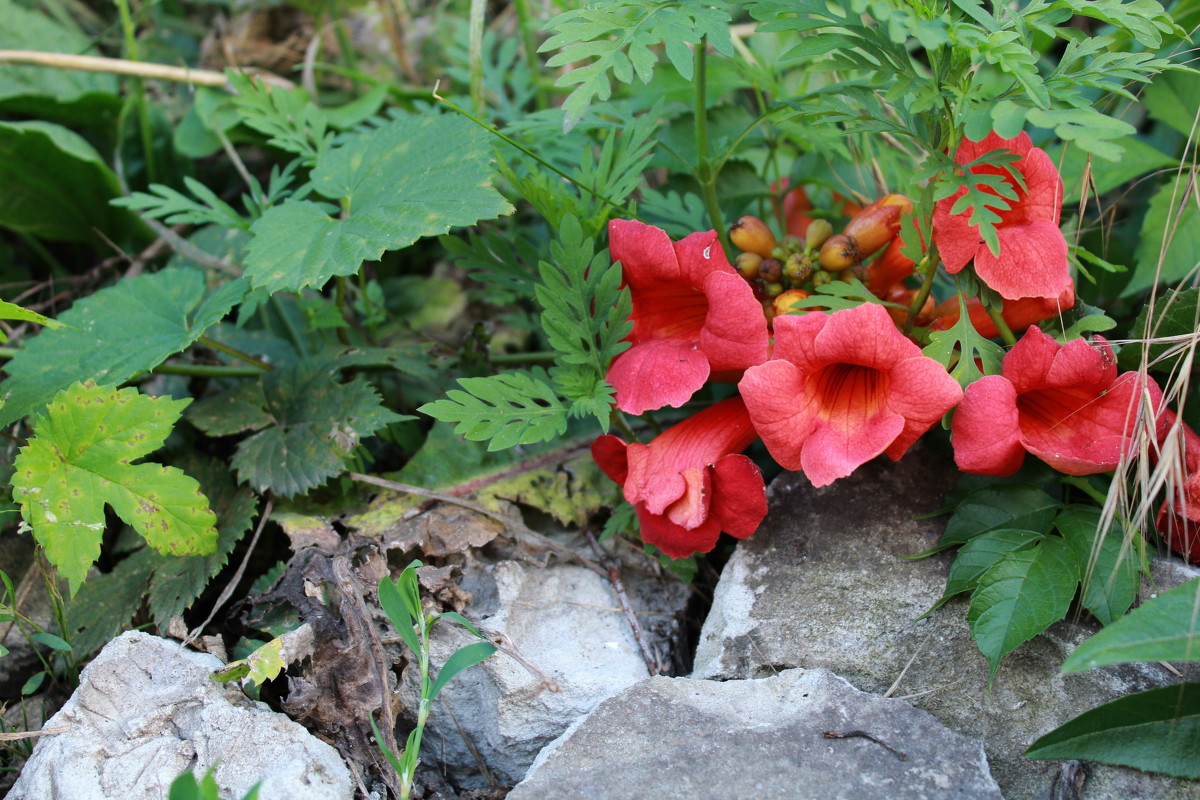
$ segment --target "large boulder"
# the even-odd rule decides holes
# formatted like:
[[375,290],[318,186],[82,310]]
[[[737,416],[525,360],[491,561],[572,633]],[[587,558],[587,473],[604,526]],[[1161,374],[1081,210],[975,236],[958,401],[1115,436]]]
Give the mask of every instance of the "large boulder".
[[187,769],[201,776],[212,767],[223,797],[241,798],[260,780],[259,800],[352,800],[354,787],[348,769],[336,751],[285,716],[245,697],[235,685],[214,682],[208,675],[223,664],[213,656],[185,650],[178,643],[139,632],[128,632],[108,644],[81,674],[80,685],[64,707],[47,722],[45,728],[66,727],[68,731],[42,736],[8,796],[11,800],[165,800],[171,782]]
[[929,715],[905,703],[860,692],[830,672],[819,670],[789,670],[768,678],[722,682],[660,677],[642,682],[605,702],[545,750],[524,780],[508,796],[508,800],[682,798],[744,800],[1001,800],[999,789],[989,775],[981,745],[947,729]]
[[[756,678],[794,667],[830,669],[861,690],[905,698],[959,733],[982,740],[995,778],[1009,798],[1040,798],[1048,791],[1059,764],[1026,760],[1022,753],[1035,739],[1082,712],[1127,693],[1176,682],[1180,679],[1160,664],[1123,665],[1063,676],[1059,668],[1070,651],[1099,628],[1086,614],[1074,614],[1004,659],[993,685],[988,687],[988,664],[969,637],[965,600],[952,601],[925,619],[918,620],[941,596],[952,554],[945,553],[916,562],[901,559],[936,545],[943,521],[920,517],[938,509],[955,476],[953,465],[922,450],[896,463],[880,458],[830,486],[816,490],[802,474],[784,473],[769,487],[770,513],[756,536],[740,543],[715,592],[714,605],[702,631],[693,676],[719,680]],[[1089,764],[1085,798],[1200,798],[1200,784],[1114,767]],[[1170,570],[1160,569],[1155,574],[1170,583]]]
[[[426,760],[437,760],[461,786],[481,787],[480,759],[496,781],[510,785],[520,780],[543,747],[606,698],[650,676],[648,669],[610,580],[586,568],[558,563],[535,568],[510,559],[492,563],[476,560],[467,568],[461,585],[473,598],[465,613],[484,630],[505,637],[516,653],[541,675],[508,656],[499,653],[450,682],[434,704],[424,739]],[[630,570],[626,564],[625,579],[631,605],[637,610],[649,647],[665,655],[689,592],[676,581]],[[442,665],[455,649],[476,640],[455,626],[438,625],[431,640],[431,662]],[[415,670],[407,671],[406,707],[417,707]]]

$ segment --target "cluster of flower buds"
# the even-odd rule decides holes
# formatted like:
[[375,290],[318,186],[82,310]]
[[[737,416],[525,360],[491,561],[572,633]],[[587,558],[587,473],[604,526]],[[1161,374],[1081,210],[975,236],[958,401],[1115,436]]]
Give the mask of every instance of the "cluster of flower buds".
[[754,216],[744,216],[730,227],[730,240],[741,252],[734,261],[739,274],[753,285],[769,320],[792,310],[797,302],[808,297],[815,288],[838,279],[848,281],[854,278],[870,282],[872,275],[864,262],[887,245],[896,242],[902,215],[912,209],[911,201],[902,194],[889,194],[855,213],[841,233],[836,234],[829,220],[819,218],[808,220],[803,237],[790,234],[779,240],[764,221]]

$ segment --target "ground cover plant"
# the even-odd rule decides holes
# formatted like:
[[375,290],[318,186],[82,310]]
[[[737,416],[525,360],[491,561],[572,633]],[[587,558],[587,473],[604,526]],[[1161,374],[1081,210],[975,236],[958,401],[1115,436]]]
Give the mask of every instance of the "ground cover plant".
[[[0,0],[0,119],[0,465],[5,529],[32,538],[55,614],[47,627],[25,617],[7,575],[1,614],[44,648],[20,693],[68,692],[82,661],[129,624],[217,633],[229,640],[250,693],[282,670],[279,641],[306,621],[300,584],[314,562],[288,554],[320,538],[334,551],[324,575],[364,555],[328,521],[361,507],[384,486],[420,498],[510,499],[598,535],[636,542],[687,581],[706,560],[756,532],[767,512],[765,483],[782,469],[827,486],[878,456],[900,460],[922,436],[944,442],[963,475],[947,497],[941,550],[957,549],[943,600],[968,592],[971,633],[995,675],[1004,657],[1078,607],[1107,627],[1063,666],[1073,670],[1129,660],[1200,660],[1195,583],[1129,610],[1156,548],[1200,562],[1200,407],[1195,393],[1200,212],[1195,145],[1200,83],[1191,55],[1200,4],[1192,0],[1031,0],[1027,2],[828,0],[375,3],[269,4]],[[1188,683],[1087,714],[1031,745],[1031,757],[1090,759],[1200,778],[1185,746],[1200,715],[1200,690]],[[393,714],[291,699],[311,723],[338,715],[343,749],[408,797],[421,744],[420,724],[399,748]],[[378,580],[357,590],[386,611],[433,696],[425,638],[432,623],[407,564],[430,548],[409,543],[377,559]],[[446,677],[490,654],[482,641]],[[1149,715],[1130,730],[1127,707]]]

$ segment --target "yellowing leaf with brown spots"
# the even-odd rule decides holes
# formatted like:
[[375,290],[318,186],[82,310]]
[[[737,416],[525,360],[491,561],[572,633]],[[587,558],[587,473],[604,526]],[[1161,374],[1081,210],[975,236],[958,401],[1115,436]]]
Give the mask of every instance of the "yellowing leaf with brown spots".
[[217,541],[216,519],[197,481],[177,469],[152,463],[131,464],[160,447],[189,401],[145,396],[131,388],[98,387],[90,381],[76,384],[57,394],[33,422],[33,436],[17,457],[12,481],[14,498],[20,503],[22,516],[49,559],[69,581],[72,595],[76,592],[99,554],[105,522],[103,509],[106,504],[161,554],[200,555],[212,552]]

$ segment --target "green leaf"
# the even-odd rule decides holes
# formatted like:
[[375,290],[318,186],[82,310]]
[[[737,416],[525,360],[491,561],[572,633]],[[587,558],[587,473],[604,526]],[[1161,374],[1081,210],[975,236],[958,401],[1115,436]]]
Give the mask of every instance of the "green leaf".
[[56,635],[44,632],[37,632],[30,637],[33,641],[46,646],[56,651],[63,652],[72,652],[72,645],[60,637]]
[[496,652],[496,647],[490,642],[483,641],[470,644],[458,649],[447,660],[440,670],[430,692],[430,698],[436,698],[442,689],[451,679],[464,670],[483,661]]
[[245,124],[267,135],[269,144],[302,157],[309,166],[331,147],[335,134],[328,129],[329,122],[324,112],[314,104],[304,89],[286,89],[261,82],[239,71],[228,69],[225,74],[235,94],[234,103]]
[[1095,185],[1086,187],[1089,198],[1105,194],[1148,172],[1177,164],[1179,160],[1138,138],[1127,137],[1113,142],[1124,150],[1118,162],[1097,163],[1084,151],[1076,145],[1069,144],[1062,148],[1061,155],[1056,159],[1066,191],[1063,205],[1073,205],[1078,203],[1083,194],[1083,180],[1086,173]]
[[[34,322],[53,330],[64,327],[63,323],[11,303],[0,301],[0,319],[16,320]],[[7,335],[0,329],[0,343],[7,343]]]
[[1200,577],[1187,582],[1145,602],[1140,606],[1107,626],[1077,647],[1065,661],[1062,668],[1064,672],[1077,672],[1108,665],[1145,661],[1200,661]]
[[158,551],[184,555],[211,552],[216,543],[215,517],[197,482],[179,470],[150,463],[130,464],[160,447],[188,402],[142,396],[134,389],[103,388],[90,382],[75,385],[54,397],[45,413],[37,415],[33,424],[34,435],[18,455],[12,481],[14,498],[21,504],[22,514],[50,560],[68,580],[74,595],[99,554],[106,503]]
[[124,279],[81,300],[58,318],[66,327],[60,330],[47,330],[29,340],[4,367],[10,377],[0,385],[0,396],[6,399],[0,410],[0,428],[7,425],[47,402],[53,395],[78,381],[90,379],[106,384],[123,382],[139,372],[149,370],[196,341],[208,327],[221,319],[243,297],[248,285],[239,279],[223,286],[202,302],[205,291],[203,274],[192,270],[169,268],[159,272]]
[[84,658],[100,649],[124,630],[140,609],[153,569],[150,549],[145,549],[133,554],[119,562],[110,572],[90,577],[79,591],[67,601],[67,625],[77,658]]
[[435,623],[443,619],[447,619],[457,623],[477,637],[482,639],[486,638],[466,617],[459,613],[451,611],[439,614],[433,621]]
[[1034,547],[1005,554],[979,578],[968,612],[971,636],[990,663],[989,681],[994,678],[1001,659],[1019,646],[1065,616],[1078,586],[1079,577],[1075,554],[1063,540],[1057,537],[1047,537]]
[[1143,101],[1150,116],[1168,125],[1186,137],[1192,137],[1194,130],[1195,120],[1195,109],[1200,108],[1200,75],[1188,72],[1169,72],[1159,76],[1145,89]]
[[260,647],[244,659],[234,661],[210,674],[210,678],[222,682],[248,679],[256,686],[275,678],[286,668],[287,664],[282,655],[283,643],[282,638],[275,638]]
[[364,261],[379,259],[385,251],[404,247],[422,238],[446,233],[452,226],[464,226],[512,212],[512,207],[488,183],[493,173],[488,135],[460,117],[431,115],[396,120],[354,137],[321,155],[311,176],[315,192],[340,202],[344,213],[334,216],[329,205],[291,200],[267,210],[250,228],[254,236],[246,252],[247,275],[256,287],[274,291],[296,291],[305,286],[322,287],[330,277],[355,274]]
[[967,495],[954,511],[940,540],[941,545],[962,543],[989,531],[1004,529],[1028,530],[1038,534],[1048,533],[1058,512],[1060,503],[1040,488],[1029,484],[1015,483],[990,486],[976,490]]
[[996,529],[976,536],[967,541],[957,552],[949,573],[945,590],[942,597],[934,607],[938,607],[956,594],[975,589],[981,576],[1006,554],[1023,549],[1041,540],[1042,535],[1028,530],[1008,529]]
[[[1189,340],[1195,335],[1199,315],[1200,289],[1193,288],[1182,291],[1173,291],[1159,297],[1153,307],[1144,304],[1130,330],[1134,340],[1123,346],[1118,356],[1118,363],[1123,370],[1139,370],[1146,345],[1139,339],[1151,339],[1177,337],[1176,341],[1168,341],[1149,345],[1149,352],[1144,354],[1150,370],[1170,375],[1175,374],[1181,365],[1180,361],[1187,353]],[[1196,369],[1200,364],[1193,363],[1192,369]]]
[[[110,74],[36,66],[22,66],[3,64],[0,68],[0,107],[7,111],[50,116],[73,122],[95,122],[104,112],[115,111],[119,104],[117,79]],[[0,18],[6,22],[0,29],[0,50],[29,50],[77,55],[97,55],[93,38],[61,19],[54,20],[12,0],[0,0]]]
[[[985,374],[999,374],[1004,354],[1004,348],[980,335],[971,323],[969,314],[960,314],[954,325],[945,331],[931,331],[930,342],[921,352],[948,369],[949,373],[964,388]],[[966,297],[959,293],[960,309],[966,307]],[[978,368],[977,361],[983,364],[983,372]]]
[[132,239],[143,240],[147,232],[142,223],[129,211],[112,207],[108,201],[122,194],[118,179],[91,145],[76,133],[62,126],[42,121],[0,122],[0,187],[0,226],[25,234],[48,240],[90,243],[98,247],[110,247],[95,231],[103,231],[110,241],[128,242]]
[[1157,0],[1058,0],[1048,6],[1050,11],[1062,8],[1070,9],[1072,13],[1100,20],[1126,32],[1145,48],[1155,49],[1162,45],[1164,35],[1179,35],[1185,33],[1175,23],[1171,16]]
[[346,384],[337,383],[337,367],[322,358],[311,358],[265,374],[255,386],[256,391],[246,390],[241,397],[255,409],[247,413],[255,419],[270,418],[271,424],[238,444],[231,464],[241,479],[260,491],[269,489],[281,497],[291,497],[320,485],[343,470],[345,459],[362,440],[387,425],[407,418],[384,408],[374,388],[362,376]]
[[386,576],[381,579],[378,589],[378,596],[381,607],[405,643],[415,655],[421,652],[420,642],[413,627],[419,622],[419,616],[414,616],[409,609],[409,605],[397,584]]
[[593,102],[607,100],[612,92],[610,77],[627,84],[637,78],[648,84],[659,57],[657,47],[661,44],[668,59],[685,80],[692,80],[693,57],[690,45],[698,45],[704,37],[721,55],[732,56],[734,52],[728,26],[731,18],[726,3],[709,0],[661,0],[657,2],[630,0],[600,0],[583,8],[570,10],[551,19],[545,27],[555,33],[539,48],[539,52],[558,49],[558,53],[545,62],[548,68],[587,62],[561,74],[555,86],[575,86],[564,102],[564,130],[571,130]]
[[1024,754],[1031,759],[1077,759],[1117,765],[1189,779],[1200,779],[1200,761],[1196,746],[1200,739],[1200,683],[1187,682],[1131,694],[1092,709],[1036,740]]
[[[1156,282],[1173,286],[1189,275],[1196,265],[1200,246],[1200,212],[1189,173],[1184,173],[1161,187],[1151,200],[1143,221],[1140,238],[1136,253],[1137,267],[1121,295],[1127,297],[1150,288]],[[1161,261],[1161,271],[1157,270]]]
[[528,373],[513,371],[487,377],[458,379],[461,390],[449,390],[446,398],[420,406],[419,411],[440,420],[457,423],[453,431],[472,441],[489,441],[488,451],[499,450],[517,445],[546,441],[560,436],[566,431],[567,411],[552,387],[543,380]]
[[1097,539],[1101,517],[1101,511],[1094,507],[1071,505],[1061,511],[1054,524],[1076,554],[1079,574],[1083,581],[1082,604],[1104,625],[1110,625],[1128,610],[1137,596],[1140,572],[1133,544],[1126,544],[1119,529],[1114,526],[1100,541],[1097,550]]
[[815,287],[815,293],[806,298],[796,301],[792,305],[792,309],[802,309],[799,313],[804,313],[808,310],[817,309],[832,311],[856,307],[865,303],[884,304],[881,300],[869,291],[858,278],[854,278],[849,281],[838,280]]
[[1136,128],[1124,121],[1106,115],[1090,107],[1086,108],[1051,109],[1034,108],[1029,110],[1027,117],[1029,123],[1038,127],[1052,129],[1061,140],[1074,143],[1084,150],[1112,162],[1119,161],[1123,153],[1122,146],[1115,142],[1136,133]]
[[151,193],[135,192],[128,196],[114,199],[112,205],[140,211],[145,218],[160,219],[169,224],[186,224],[199,225],[212,224],[247,230],[250,226],[250,222],[203,184],[193,178],[185,177],[184,184],[199,201],[172,188],[161,184],[150,184]]

